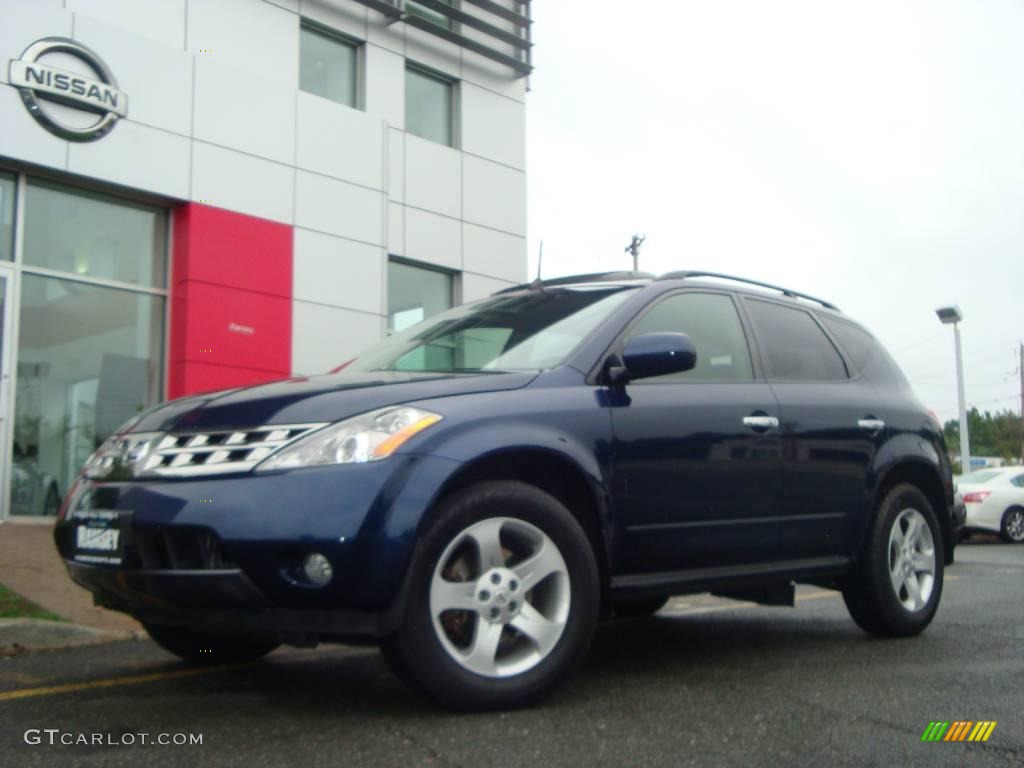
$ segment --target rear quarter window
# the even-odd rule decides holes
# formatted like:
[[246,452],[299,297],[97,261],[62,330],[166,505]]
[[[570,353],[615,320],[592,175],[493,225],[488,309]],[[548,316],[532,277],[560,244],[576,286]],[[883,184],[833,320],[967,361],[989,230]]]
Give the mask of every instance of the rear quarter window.
[[884,384],[889,383],[904,386],[910,386],[896,362],[875,337],[855,323],[822,314],[818,318],[837,341],[855,368],[870,378],[876,383]]

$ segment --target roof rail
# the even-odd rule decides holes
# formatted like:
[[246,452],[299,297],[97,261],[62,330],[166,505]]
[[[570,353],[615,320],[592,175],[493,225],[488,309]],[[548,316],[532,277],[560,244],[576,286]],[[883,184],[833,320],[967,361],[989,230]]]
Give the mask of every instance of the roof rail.
[[592,283],[647,279],[658,279],[655,274],[644,272],[620,271],[613,272],[580,274],[543,280],[538,280],[513,286],[496,292],[492,295],[498,295],[526,289],[586,283]]
[[738,282],[778,291],[788,297],[802,299],[820,304],[823,308],[839,311],[838,307],[832,303],[816,297],[779,286],[772,284],[736,276],[714,272],[698,270],[682,270],[666,273],[657,279],[661,280],[699,278],[704,277],[715,278]]

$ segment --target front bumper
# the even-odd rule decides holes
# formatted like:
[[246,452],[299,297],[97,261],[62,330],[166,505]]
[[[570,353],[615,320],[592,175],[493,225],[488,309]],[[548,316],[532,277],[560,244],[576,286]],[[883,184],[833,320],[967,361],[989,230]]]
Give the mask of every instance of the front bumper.
[[[398,455],[382,462],[197,479],[115,483],[79,481],[66,501],[64,515],[55,527],[55,542],[73,580],[91,591],[97,604],[129,613],[144,622],[205,628],[211,631],[257,633],[294,641],[304,638],[377,638],[393,630],[401,620],[405,579],[422,515],[458,464],[445,458]],[[76,529],[98,516],[112,519],[120,535],[116,557],[100,558],[80,548]],[[320,588],[302,580],[300,564],[313,551],[324,555],[332,563],[333,579]]]

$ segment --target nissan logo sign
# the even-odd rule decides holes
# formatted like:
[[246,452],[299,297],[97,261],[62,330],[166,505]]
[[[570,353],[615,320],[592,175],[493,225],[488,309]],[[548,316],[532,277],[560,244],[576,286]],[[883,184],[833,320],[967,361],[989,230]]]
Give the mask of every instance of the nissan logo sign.
[[[9,61],[9,83],[20,90],[21,97],[30,114],[47,130],[64,139],[79,142],[93,141],[109,133],[119,118],[127,115],[127,95],[118,89],[117,82],[107,66],[97,54],[74,40],[61,37],[47,37],[31,43],[19,59]],[[97,114],[98,120],[91,125],[81,127],[64,124],[45,110],[40,100],[52,101],[78,110]],[[67,54],[80,60],[96,74],[92,77],[48,64],[40,60],[45,56],[57,53]]]

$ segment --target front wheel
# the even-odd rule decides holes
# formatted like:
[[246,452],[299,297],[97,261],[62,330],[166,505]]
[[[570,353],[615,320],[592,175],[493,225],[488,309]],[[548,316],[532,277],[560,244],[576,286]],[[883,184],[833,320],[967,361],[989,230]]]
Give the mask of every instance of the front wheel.
[[1024,542],[1024,508],[1018,507],[1014,507],[1007,510],[1004,514],[1001,523],[1000,535],[1003,540],[1008,543],[1020,543]]
[[146,631],[155,642],[169,652],[189,662],[198,664],[239,663],[253,661],[273,651],[280,644],[267,640],[260,640],[236,636],[226,636],[199,632],[187,628],[158,625],[144,624]]
[[397,633],[383,642],[384,656],[399,676],[446,705],[463,710],[514,708],[538,702],[568,675],[585,654],[596,624],[599,600],[598,572],[593,552],[580,525],[560,502],[535,487],[516,482],[494,482],[473,486],[446,500],[421,538],[411,569],[405,617]]
[[844,600],[853,619],[864,631],[881,636],[913,636],[924,630],[934,617],[941,597],[944,565],[941,532],[930,504],[920,489],[908,484],[894,486],[880,504],[861,558],[849,576],[843,592]]

